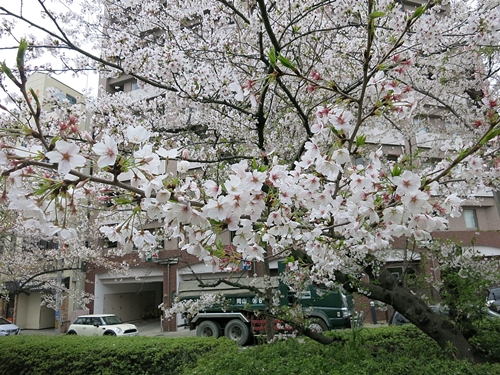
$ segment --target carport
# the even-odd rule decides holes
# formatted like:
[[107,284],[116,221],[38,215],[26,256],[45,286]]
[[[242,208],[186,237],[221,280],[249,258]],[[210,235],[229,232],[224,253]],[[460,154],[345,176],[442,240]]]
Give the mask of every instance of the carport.
[[94,293],[95,297],[94,304],[94,314],[105,313],[115,314],[120,317],[123,321],[129,321],[147,318],[160,317],[160,312],[157,306],[162,302],[163,288],[163,268],[136,267],[131,270],[135,276],[127,275],[118,275],[107,272],[96,275]]

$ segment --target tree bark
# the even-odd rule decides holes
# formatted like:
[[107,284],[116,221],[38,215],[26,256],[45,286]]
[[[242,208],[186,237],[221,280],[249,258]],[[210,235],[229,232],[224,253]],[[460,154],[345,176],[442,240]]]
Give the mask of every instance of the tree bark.
[[414,324],[437,343],[443,350],[447,351],[457,359],[469,361],[473,363],[481,362],[480,357],[475,355],[474,350],[461,331],[448,319],[444,316],[437,313],[430,309],[424,301],[416,296],[408,289],[398,284],[397,279],[385,268],[381,273],[375,283],[371,282],[361,282],[356,287],[352,285],[347,276],[339,273],[337,280],[344,281],[344,287],[350,292],[356,292],[360,293],[357,287],[360,286],[364,295],[392,306],[397,311],[404,315],[410,322]]

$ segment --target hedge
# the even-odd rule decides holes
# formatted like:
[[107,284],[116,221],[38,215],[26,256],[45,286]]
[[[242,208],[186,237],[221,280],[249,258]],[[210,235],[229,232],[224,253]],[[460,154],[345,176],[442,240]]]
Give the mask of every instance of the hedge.
[[[341,336],[345,342],[326,346],[305,338],[294,338],[269,344],[241,348],[226,339],[143,337],[119,338],[113,337],[47,336],[17,336],[0,338],[0,375],[84,375],[146,375],[250,375],[261,374],[284,375],[325,375],[335,374],[358,375],[425,375],[429,374],[450,375],[491,375],[500,374],[500,363],[490,363],[475,365],[454,360],[451,353],[444,352],[431,340],[413,326],[333,332],[329,334]],[[495,361],[500,357],[500,341],[498,327],[487,324],[478,328],[477,343],[487,350],[490,360]]]
[[235,344],[226,340],[219,341],[194,338],[186,339],[153,338],[145,337],[91,337],[69,336],[25,336],[24,335],[0,338],[0,375],[89,375],[93,374],[106,375],[146,375],[183,374],[184,369],[194,365],[198,359],[209,353],[215,353]]
[[435,374],[444,375],[500,375],[500,364],[489,364],[473,365],[467,362],[455,361],[448,353],[444,353],[437,344],[419,331],[415,326],[370,329],[363,329],[359,331],[347,331],[331,334],[343,336],[345,343],[325,346],[304,338],[298,338],[242,350],[234,350],[226,351],[223,358],[207,357],[200,358],[196,365],[183,375],[255,375],[259,374],[288,375],[423,375]]

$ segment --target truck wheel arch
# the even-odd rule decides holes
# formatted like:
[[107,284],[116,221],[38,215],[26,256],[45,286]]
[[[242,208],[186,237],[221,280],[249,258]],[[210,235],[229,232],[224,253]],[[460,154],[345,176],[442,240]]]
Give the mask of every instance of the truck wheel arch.
[[322,334],[330,329],[329,328],[328,326],[322,318],[318,317],[314,317],[310,319],[308,326],[308,328],[314,332]]

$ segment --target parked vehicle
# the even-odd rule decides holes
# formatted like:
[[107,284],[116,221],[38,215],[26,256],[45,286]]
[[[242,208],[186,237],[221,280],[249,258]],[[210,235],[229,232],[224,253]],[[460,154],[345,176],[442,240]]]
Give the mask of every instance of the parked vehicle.
[[77,318],[74,323],[70,325],[67,334],[72,335],[92,336],[96,335],[101,336],[137,336],[138,332],[137,328],[134,324],[124,323],[115,315],[111,314],[93,314],[91,315],[83,315]]
[[[395,311],[392,316],[389,322],[390,325],[397,325],[410,324],[409,320],[400,313],[399,312]],[[430,307],[433,311],[443,315],[448,315],[448,311],[444,308],[436,305],[437,306],[430,306]],[[485,310],[486,316],[490,318],[500,318],[500,314],[496,312],[486,308],[484,308]]]
[[2,317],[0,317],[0,337],[6,336],[19,335],[21,334],[21,330],[19,327],[8,320]]
[[[400,313],[396,311],[395,310],[389,322],[390,325],[399,325],[408,324],[410,323],[408,319]],[[447,313],[446,309],[441,306],[437,305],[431,305],[433,306],[429,306],[433,311],[440,314],[447,315]]]
[[[222,293],[226,299],[224,306],[214,306],[198,313],[190,318],[187,324],[191,330],[195,329],[198,337],[216,337],[225,336],[241,345],[246,344],[252,337],[264,334],[266,325],[266,321],[263,312],[265,308],[265,302],[262,296],[244,288],[245,283],[249,283],[263,291],[264,283],[264,278],[238,280],[244,287],[238,288],[222,284],[215,288],[202,288],[197,281],[180,282],[178,297],[182,300],[197,299],[204,294]],[[272,277],[271,282],[271,287],[276,293],[280,292],[279,306],[289,306],[298,303],[306,313],[311,322],[309,328],[320,333],[329,330],[350,327],[353,317],[354,305],[352,296],[336,291],[311,286],[304,292],[298,295],[290,290],[285,284],[281,283],[278,277]],[[275,320],[274,325],[275,333],[293,333],[293,328],[279,320]]]
[[492,288],[488,291],[487,304],[488,308],[492,311],[498,313],[500,313],[500,287],[494,287],[496,288]]

